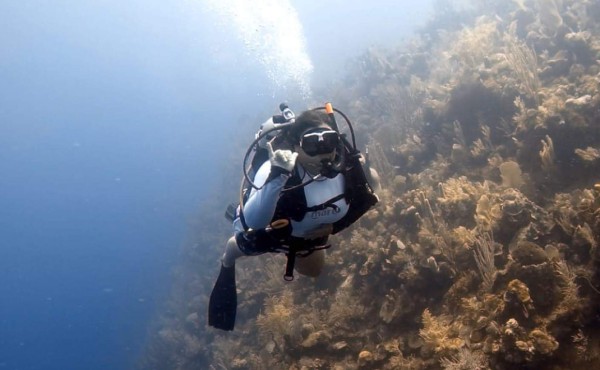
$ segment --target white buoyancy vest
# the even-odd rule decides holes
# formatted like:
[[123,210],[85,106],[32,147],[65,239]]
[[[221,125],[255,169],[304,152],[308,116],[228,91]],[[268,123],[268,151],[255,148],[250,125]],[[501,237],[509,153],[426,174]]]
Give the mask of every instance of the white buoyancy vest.
[[[268,160],[259,168],[253,181],[261,190],[253,189],[244,208],[245,222],[253,228],[266,227],[271,220],[280,194],[289,176],[281,176],[264,184],[270,173],[271,165]],[[336,206],[331,206],[318,210],[308,210],[301,221],[292,221],[292,236],[299,237],[304,237],[307,232],[318,228],[325,224],[332,224],[345,216],[348,210],[348,204],[343,197],[332,204]],[[307,208],[323,204],[336,197],[344,194],[345,186],[345,179],[343,174],[339,174],[333,178],[321,178],[311,182],[303,187],[306,200]],[[237,232],[243,229],[240,221],[236,220],[233,225]],[[300,177],[308,176],[303,168],[298,164]],[[305,177],[302,182],[309,181]]]

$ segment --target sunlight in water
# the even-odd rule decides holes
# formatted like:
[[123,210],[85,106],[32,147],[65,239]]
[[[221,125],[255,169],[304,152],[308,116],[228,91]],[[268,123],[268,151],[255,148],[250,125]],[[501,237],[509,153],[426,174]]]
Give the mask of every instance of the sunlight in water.
[[313,65],[306,51],[306,43],[301,25],[296,11],[288,0],[259,0],[255,1],[239,0],[207,0],[208,7],[218,15],[225,24],[234,27],[237,34],[244,44],[247,52],[263,66],[268,77],[273,83],[275,88],[288,90],[299,89],[304,99],[309,99],[311,95],[310,80],[313,69]]

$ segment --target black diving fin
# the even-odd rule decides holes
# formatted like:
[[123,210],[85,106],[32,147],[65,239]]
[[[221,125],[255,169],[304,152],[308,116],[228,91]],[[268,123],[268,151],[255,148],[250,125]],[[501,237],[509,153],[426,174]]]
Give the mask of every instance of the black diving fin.
[[231,267],[225,267],[222,265],[216,282],[210,297],[208,316],[208,324],[213,327],[227,331],[231,331],[234,329],[237,306],[237,297],[235,275],[235,265]]

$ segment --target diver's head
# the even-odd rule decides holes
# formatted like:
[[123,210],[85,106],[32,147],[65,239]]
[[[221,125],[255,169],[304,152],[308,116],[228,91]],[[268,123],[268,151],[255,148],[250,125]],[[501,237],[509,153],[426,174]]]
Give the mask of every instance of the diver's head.
[[330,126],[330,119],[328,115],[321,111],[310,110],[304,112],[296,118],[295,122],[289,129],[288,134],[288,139],[293,146],[295,151],[299,153],[298,160],[310,173],[320,173],[323,167],[333,161],[336,155],[336,150],[339,146],[340,142],[339,134]]

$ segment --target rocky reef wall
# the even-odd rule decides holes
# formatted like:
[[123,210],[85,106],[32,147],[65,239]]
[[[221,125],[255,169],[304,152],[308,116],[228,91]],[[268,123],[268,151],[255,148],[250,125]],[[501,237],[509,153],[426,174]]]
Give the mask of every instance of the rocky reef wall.
[[175,369],[584,369],[600,367],[600,63],[600,2],[588,0],[483,1],[450,19],[442,11],[412,43],[395,50],[368,50],[353,65],[345,80],[321,93],[353,119],[360,143],[368,148],[369,161],[378,174],[377,192],[382,201],[349,230],[333,238],[323,275],[317,279],[299,277],[291,285],[281,279],[285,262],[282,256],[264,256],[238,263],[239,315],[236,332],[224,334],[206,328],[204,311],[213,276],[199,273],[185,285],[170,318],[161,323],[143,367],[158,368],[162,362]]

